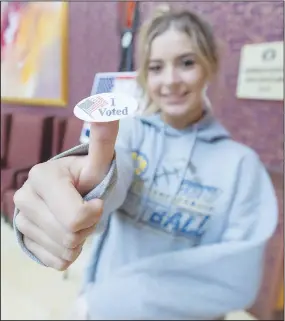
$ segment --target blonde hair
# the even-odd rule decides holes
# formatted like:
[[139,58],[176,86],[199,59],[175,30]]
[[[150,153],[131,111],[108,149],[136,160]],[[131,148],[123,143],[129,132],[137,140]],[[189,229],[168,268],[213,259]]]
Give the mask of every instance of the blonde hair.
[[166,4],[158,7],[151,18],[142,25],[138,37],[138,58],[139,66],[137,78],[138,83],[142,89],[144,97],[146,101],[145,112],[149,114],[158,110],[157,106],[153,106],[147,94],[146,86],[148,73],[148,64],[152,41],[158,36],[173,26],[179,30],[184,32],[189,35],[193,43],[197,56],[206,72],[209,77],[215,74],[218,69],[219,61],[217,45],[210,25],[199,16],[191,11],[185,10],[176,11]]

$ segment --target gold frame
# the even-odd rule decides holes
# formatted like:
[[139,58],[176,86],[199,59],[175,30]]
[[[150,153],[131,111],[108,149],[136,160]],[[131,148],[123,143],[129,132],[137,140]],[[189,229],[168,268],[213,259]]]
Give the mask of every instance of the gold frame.
[[63,8],[62,13],[61,40],[62,38],[61,47],[61,95],[60,99],[28,98],[1,97],[1,103],[17,104],[30,105],[32,106],[37,105],[37,107],[56,107],[63,108],[61,107],[67,108],[68,100],[68,19],[69,15],[68,6],[68,2],[62,1]]

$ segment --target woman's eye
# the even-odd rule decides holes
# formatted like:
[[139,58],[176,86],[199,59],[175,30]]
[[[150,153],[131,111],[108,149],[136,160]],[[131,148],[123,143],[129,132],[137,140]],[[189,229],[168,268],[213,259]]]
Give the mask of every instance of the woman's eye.
[[161,67],[157,65],[158,66],[153,65],[155,66],[149,66],[148,70],[149,69],[151,71],[156,72],[160,71]]
[[195,63],[195,61],[191,59],[186,59],[188,60],[183,61],[183,65],[186,67],[189,67],[194,65]]

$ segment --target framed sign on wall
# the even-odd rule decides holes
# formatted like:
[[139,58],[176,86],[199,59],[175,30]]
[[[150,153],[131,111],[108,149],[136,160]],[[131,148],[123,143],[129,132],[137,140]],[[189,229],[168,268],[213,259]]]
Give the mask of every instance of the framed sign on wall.
[[283,69],[284,59],[284,55],[283,42],[279,42],[275,42],[245,45],[242,49],[241,53],[239,70],[237,88],[237,97],[245,99],[278,100],[284,100],[284,94],[283,90],[284,86],[284,73]]
[[42,2],[25,1],[7,2],[1,2],[1,101],[13,103],[62,107],[67,105],[67,22],[67,2],[46,1]]

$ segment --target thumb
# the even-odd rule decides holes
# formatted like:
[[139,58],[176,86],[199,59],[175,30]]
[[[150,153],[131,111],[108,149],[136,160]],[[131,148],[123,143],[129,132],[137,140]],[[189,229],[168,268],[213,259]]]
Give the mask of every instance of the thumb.
[[91,123],[88,155],[84,164],[80,177],[80,185],[86,189],[90,189],[101,182],[105,176],[107,174],[114,156],[116,139],[118,134],[119,126],[119,121],[111,121],[113,122],[95,123]]

